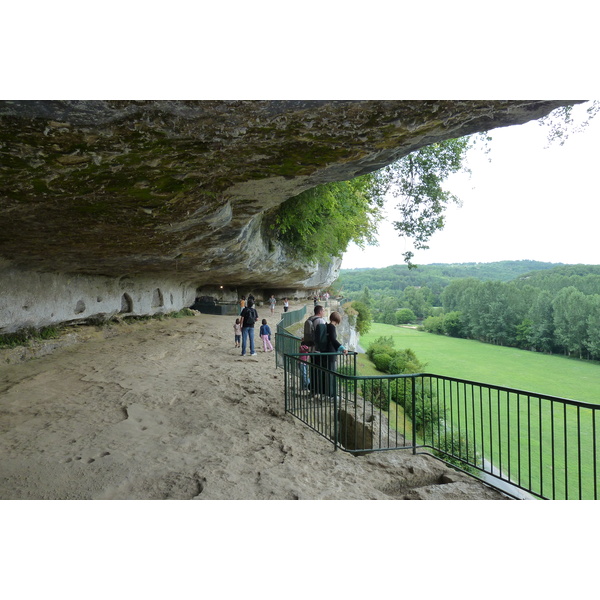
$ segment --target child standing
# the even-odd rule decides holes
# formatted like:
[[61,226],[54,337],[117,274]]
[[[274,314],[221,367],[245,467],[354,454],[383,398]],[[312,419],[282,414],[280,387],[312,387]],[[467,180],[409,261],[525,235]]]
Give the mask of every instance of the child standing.
[[267,323],[267,319],[263,319],[262,324],[260,328],[260,336],[263,341],[263,351],[265,352],[274,350],[270,340],[271,332],[270,328]]
[[235,324],[233,325],[234,331],[234,338],[235,348],[239,348],[240,347],[241,337],[241,325],[240,320],[241,319],[237,318]]
[[309,358],[308,353],[310,353],[310,349],[305,342],[303,338],[300,343],[300,353],[303,354],[300,358],[299,368],[300,368],[302,379],[302,390],[308,390],[310,386],[310,381],[308,375],[308,360]]

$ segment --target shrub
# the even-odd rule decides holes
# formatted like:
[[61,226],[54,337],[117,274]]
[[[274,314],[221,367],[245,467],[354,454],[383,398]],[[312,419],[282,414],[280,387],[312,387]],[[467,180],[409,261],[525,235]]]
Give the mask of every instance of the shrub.
[[373,361],[373,355],[381,353],[386,353],[391,356],[395,352],[393,338],[390,336],[383,336],[378,338],[373,342],[370,345],[366,353],[369,360]]
[[412,379],[399,380],[392,390],[391,399],[402,407],[406,415],[411,416],[412,410],[412,402],[413,386],[415,386],[415,406],[414,423],[417,430],[422,434],[435,428],[437,428],[443,423],[445,416],[445,411],[440,408],[436,400],[436,394],[433,390],[424,389],[421,381]]
[[13,348],[19,346],[28,346],[33,340],[42,340],[53,339],[59,337],[61,331],[59,327],[55,326],[48,326],[38,329],[31,327],[27,327],[13,333],[5,334],[0,335],[0,348]]
[[[473,465],[481,465],[482,461],[481,456],[475,452],[472,444],[468,446],[465,438],[454,429],[450,429],[445,426],[439,429],[433,427],[424,437],[424,442],[442,450],[440,451],[433,450],[433,455],[468,472],[476,475],[480,473]],[[468,461],[469,465],[462,461]]]
[[373,355],[372,362],[374,363],[377,370],[385,373],[389,373],[389,368],[392,357],[390,354],[383,352]]
[[375,406],[386,412],[389,410],[390,398],[390,393],[389,386],[387,381],[374,379],[375,380],[368,380],[363,382],[361,389],[361,395]]
[[170,314],[171,317],[176,318],[191,317],[196,316],[196,313],[191,310],[192,309],[186,308],[182,308],[181,310],[171,313]]
[[394,374],[410,374],[422,372],[427,364],[425,363],[421,363],[414,352],[409,348],[407,349],[395,351],[389,365],[389,373]]
[[428,332],[440,335],[445,333],[444,326],[444,318],[441,316],[430,316],[423,321],[423,329]]
[[417,318],[414,312],[409,308],[402,308],[395,313],[396,318],[398,324],[415,323]]
[[454,311],[444,315],[443,322],[444,332],[448,335],[452,337],[464,338],[466,335],[464,324],[462,320],[461,313],[458,311]]

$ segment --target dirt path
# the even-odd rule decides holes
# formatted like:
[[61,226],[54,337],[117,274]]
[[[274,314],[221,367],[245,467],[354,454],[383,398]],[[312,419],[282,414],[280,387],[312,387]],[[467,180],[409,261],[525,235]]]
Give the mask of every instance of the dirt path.
[[[457,473],[428,457],[393,452],[357,457],[333,449],[332,445],[283,411],[283,372],[275,367],[274,353],[259,353],[254,357],[242,357],[233,342],[233,317],[201,315],[192,317],[114,326],[108,329],[84,328],[78,336],[84,340],[41,357],[14,364],[7,363],[18,351],[0,352],[0,499],[389,499],[412,498],[451,499],[498,499],[502,496],[468,477]],[[275,321],[264,307],[259,313],[273,326]]]

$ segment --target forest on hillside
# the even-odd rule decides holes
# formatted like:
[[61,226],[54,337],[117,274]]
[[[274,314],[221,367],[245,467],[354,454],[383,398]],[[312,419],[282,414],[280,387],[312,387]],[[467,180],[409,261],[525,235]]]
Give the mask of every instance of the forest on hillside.
[[405,289],[409,287],[428,287],[434,295],[434,305],[439,305],[439,296],[443,290],[452,280],[473,277],[482,281],[490,280],[503,281],[510,281],[521,275],[526,275],[534,271],[551,269],[558,264],[528,260],[519,261],[504,261],[485,263],[432,264],[409,268],[405,263],[382,268],[356,269],[342,269],[337,280],[334,285],[344,297],[352,298],[366,287],[377,296]]
[[[401,266],[341,273],[337,283],[338,289],[347,299],[367,306],[373,321],[390,324],[414,323],[420,322],[425,331],[543,352],[600,360],[600,265],[568,265],[522,261],[504,261],[499,263],[476,263],[464,265],[429,265],[419,274]],[[361,290],[353,289],[359,280],[365,283]]]

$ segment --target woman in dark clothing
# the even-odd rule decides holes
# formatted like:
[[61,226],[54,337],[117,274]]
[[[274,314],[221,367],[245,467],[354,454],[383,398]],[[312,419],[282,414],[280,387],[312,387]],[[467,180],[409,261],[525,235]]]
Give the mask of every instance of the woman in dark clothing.
[[[330,323],[326,324],[327,332],[327,346],[325,352],[330,353],[337,353],[342,352],[347,355],[347,351],[341,343],[337,339],[336,330],[336,326],[341,323],[341,315],[335,311],[330,314]],[[336,377],[328,377],[329,381],[326,388],[329,396],[335,398],[336,396]],[[331,371],[336,371],[337,356],[334,354],[329,354],[327,357],[327,368]]]

